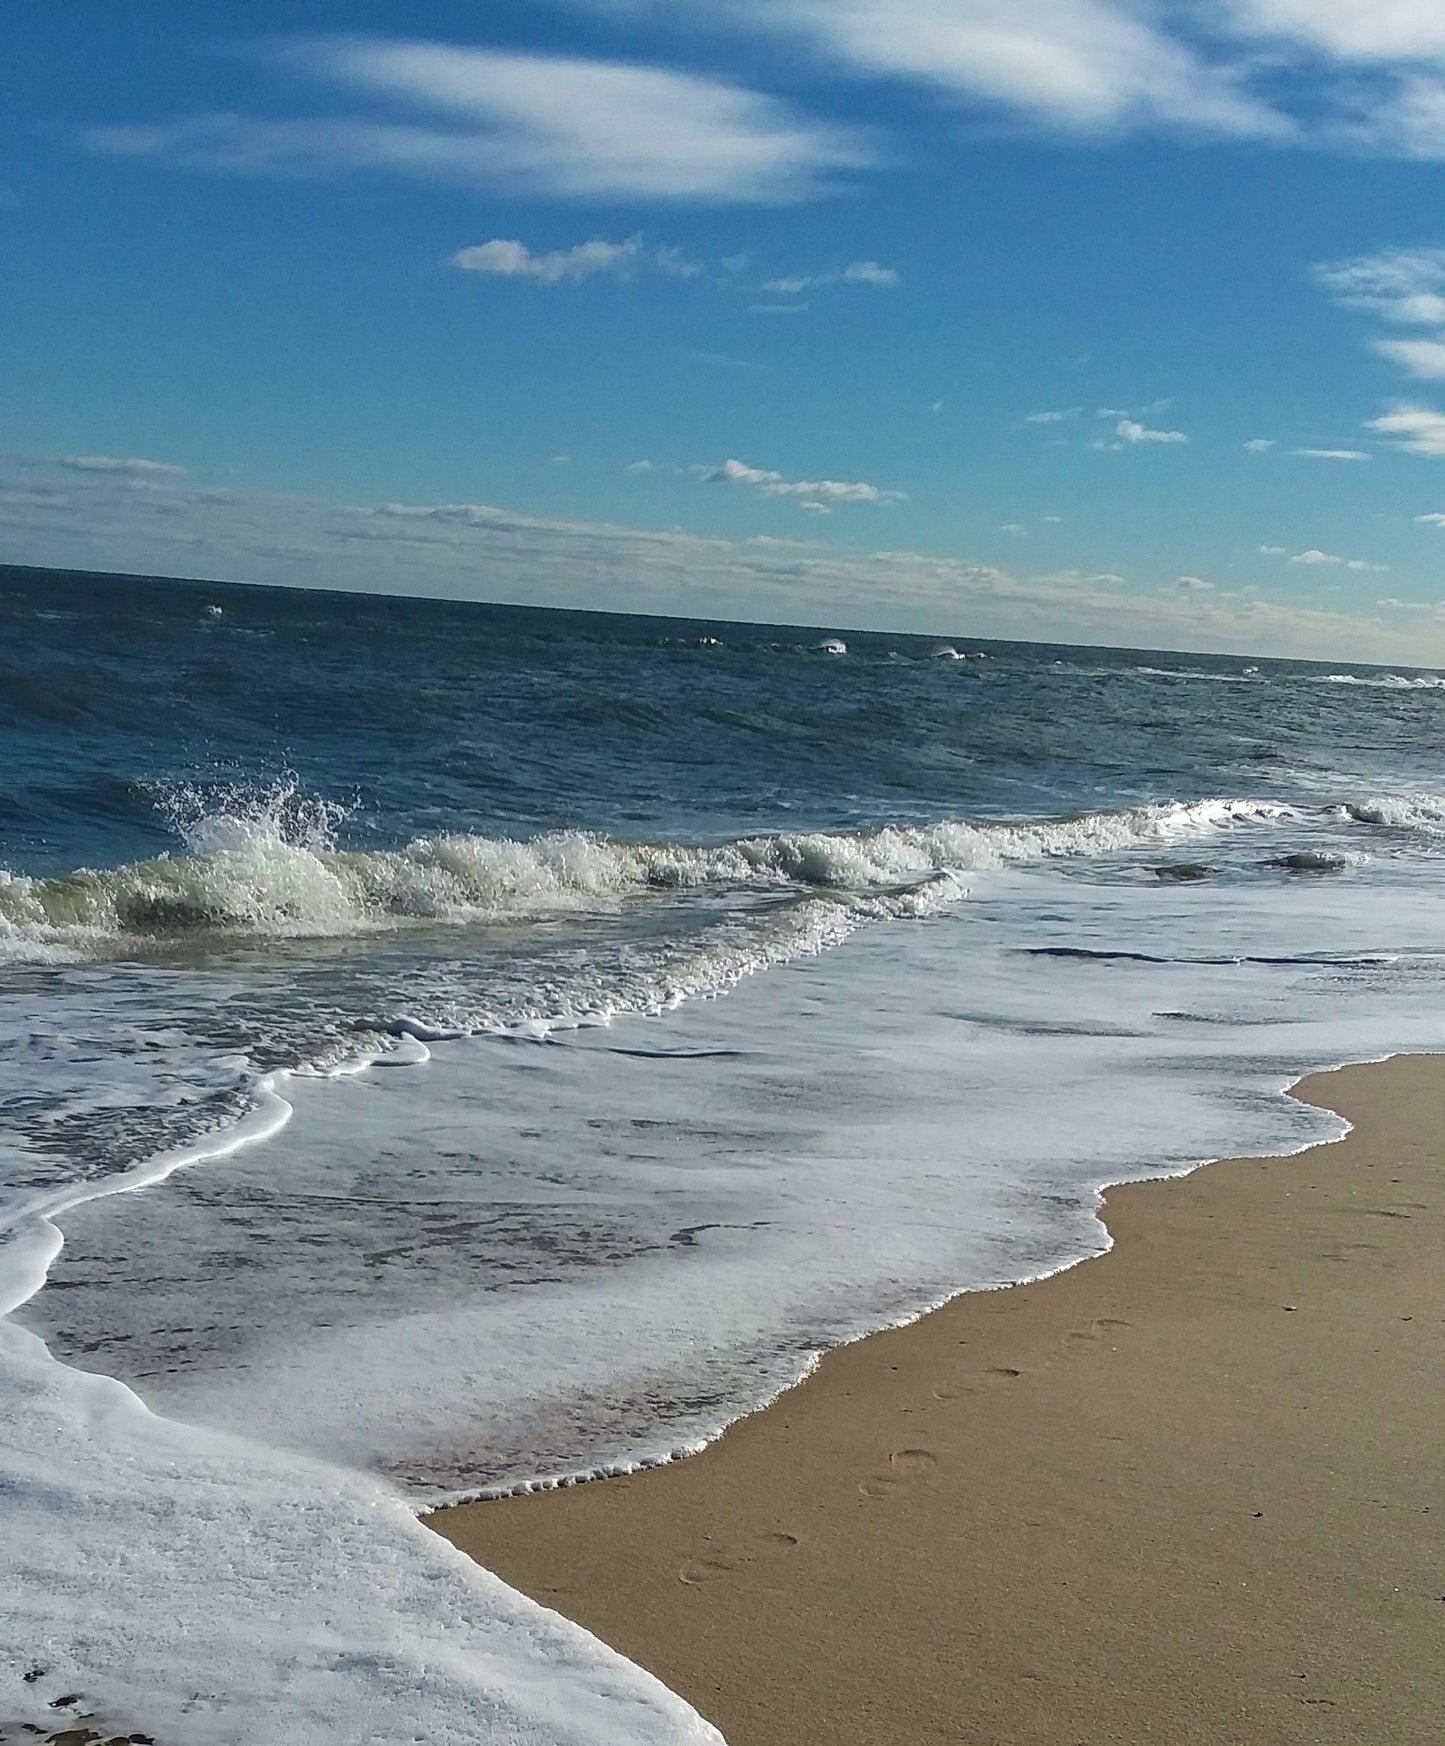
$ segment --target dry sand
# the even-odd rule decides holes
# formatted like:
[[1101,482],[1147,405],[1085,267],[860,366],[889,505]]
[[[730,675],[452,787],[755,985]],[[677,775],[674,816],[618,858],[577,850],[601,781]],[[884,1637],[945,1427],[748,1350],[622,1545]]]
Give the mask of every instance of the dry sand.
[[1122,1188],[1106,1198],[1114,1251],[1036,1286],[965,1296],[919,1322],[829,1354],[812,1378],[690,1460],[627,1478],[441,1513],[431,1524],[525,1592],[577,1620],[682,1693],[737,1746],[834,1746],[1314,1743],[1440,1746],[1445,1721],[1445,1059],[1406,1058],[1307,1080],[1299,1092],[1359,1124],[1347,1141],[1290,1159],[1220,1163],[1181,1181]]

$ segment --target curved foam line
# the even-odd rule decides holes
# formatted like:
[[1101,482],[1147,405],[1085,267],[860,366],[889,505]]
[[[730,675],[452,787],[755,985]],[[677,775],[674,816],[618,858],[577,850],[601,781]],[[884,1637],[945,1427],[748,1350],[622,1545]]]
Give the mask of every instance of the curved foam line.
[[290,1120],[294,1107],[278,1089],[284,1081],[296,1077],[338,1078],[359,1075],[378,1065],[413,1066],[431,1060],[431,1052],[419,1037],[399,1037],[393,1050],[363,1052],[326,1068],[278,1069],[258,1076],[241,1070],[251,1106],[230,1125],[182,1146],[159,1152],[129,1169],[97,1180],[69,1185],[25,1201],[0,1214],[0,1320],[11,1315],[41,1289],[65,1242],[57,1220],[75,1207],[119,1194],[136,1192],[162,1182],[180,1170],[229,1156],[240,1149],[272,1139]]

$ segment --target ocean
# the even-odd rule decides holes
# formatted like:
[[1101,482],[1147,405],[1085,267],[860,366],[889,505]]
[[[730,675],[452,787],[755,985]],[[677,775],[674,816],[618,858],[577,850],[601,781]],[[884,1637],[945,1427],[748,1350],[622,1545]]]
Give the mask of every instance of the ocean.
[[0,1729],[87,1724],[172,1745],[706,1742],[716,1732],[647,1674],[463,1558],[417,1519],[436,1503],[589,1479],[688,1453],[802,1377],[826,1348],[916,1316],[954,1294],[1036,1278],[1101,1252],[1100,1188],[1238,1154],[1293,1152],[1343,1129],[1284,1093],[1305,1070],[1445,1043],[1445,678],[1432,672],[1020,643],[664,619],[0,568]]

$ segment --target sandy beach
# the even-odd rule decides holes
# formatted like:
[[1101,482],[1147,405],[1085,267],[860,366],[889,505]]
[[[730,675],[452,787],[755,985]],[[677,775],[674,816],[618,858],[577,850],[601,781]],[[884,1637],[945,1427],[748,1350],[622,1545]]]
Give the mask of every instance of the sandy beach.
[[1226,1161],[1184,1179],[1112,1190],[1103,1214],[1116,1242],[1110,1254],[1028,1287],[961,1297],[923,1320],[831,1353],[809,1380],[690,1460],[627,1478],[439,1513],[431,1524],[523,1591],[580,1622],[688,1698],[736,1746],[899,1746],[960,1741],[1030,1746],[1310,1742],[1435,1743],[1445,1708],[1445,1059],[1414,1056],[1311,1078],[1296,1094],[1338,1110],[1357,1126],[1346,1141],[1288,1159]]

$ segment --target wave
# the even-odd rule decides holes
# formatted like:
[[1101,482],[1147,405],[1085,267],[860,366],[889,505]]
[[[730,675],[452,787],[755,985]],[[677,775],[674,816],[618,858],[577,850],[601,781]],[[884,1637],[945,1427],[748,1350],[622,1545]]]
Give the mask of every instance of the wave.
[[[1164,669],[1149,665],[1142,665],[1132,670],[1136,673],[1147,676],[1218,683],[1248,683],[1259,678],[1259,668],[1251,666],[1237,672],[1196,669]],[[1099,676],[1118,677],[1117,672],[1105,670]]]
[[1404,675],[1389,673],[1367,677],[1337,673],[1315,676],[1317,682],[1322,683],[1392,690],[1426,690],[1445,689],[1445,676],[1431,674]]
[[[1316,683],[1400,691],[1445,689],[1445,676],[1434,674],[1405,675],[1392,673],[1364,676],[1344,673],[1297,675],[1302,679]],[[1141,675],[1191,681],[1229,684],[1259,682],[1268,683],[1294,675],[1261,675],[1258,667],[1250,666],[1238,671],[1227,671],[1195,669],[1167,669],[1149,665],[1142,665],[1132,670]]]
[[191,796],[172,810],[187,850],[108,870],[80,869],[60,877],[36,878],[0,871],[0,956],[45,958],[61,947],[101,953],[115,944],[195,934],[310,937],[356,934],[417,924],[482,924],[609,909],[646,894],[715,890],[823,892],[872,900],[941,882],[933,901],[946,900],[959,875],[1054,857],[1098,856],[1296,815],[1287,807],[1237,799],[1168,803],[1033,821],[1000,822],[959,820],[848,833],[802,832],[755,836],[715,845],[626,842],[587,832],[551,832],[525,841],[461,832],[419,838],[397,849],[363,851],[336,846],[337,810],[299,801],[291,787],[207,811],[204,797]]
[[1341,815],[1361,824],[1415,833],[1429,837],[1445,835],[1445,795],[1418,792],[1394,795],[1372,796],[1346,801],[1338,810]]

